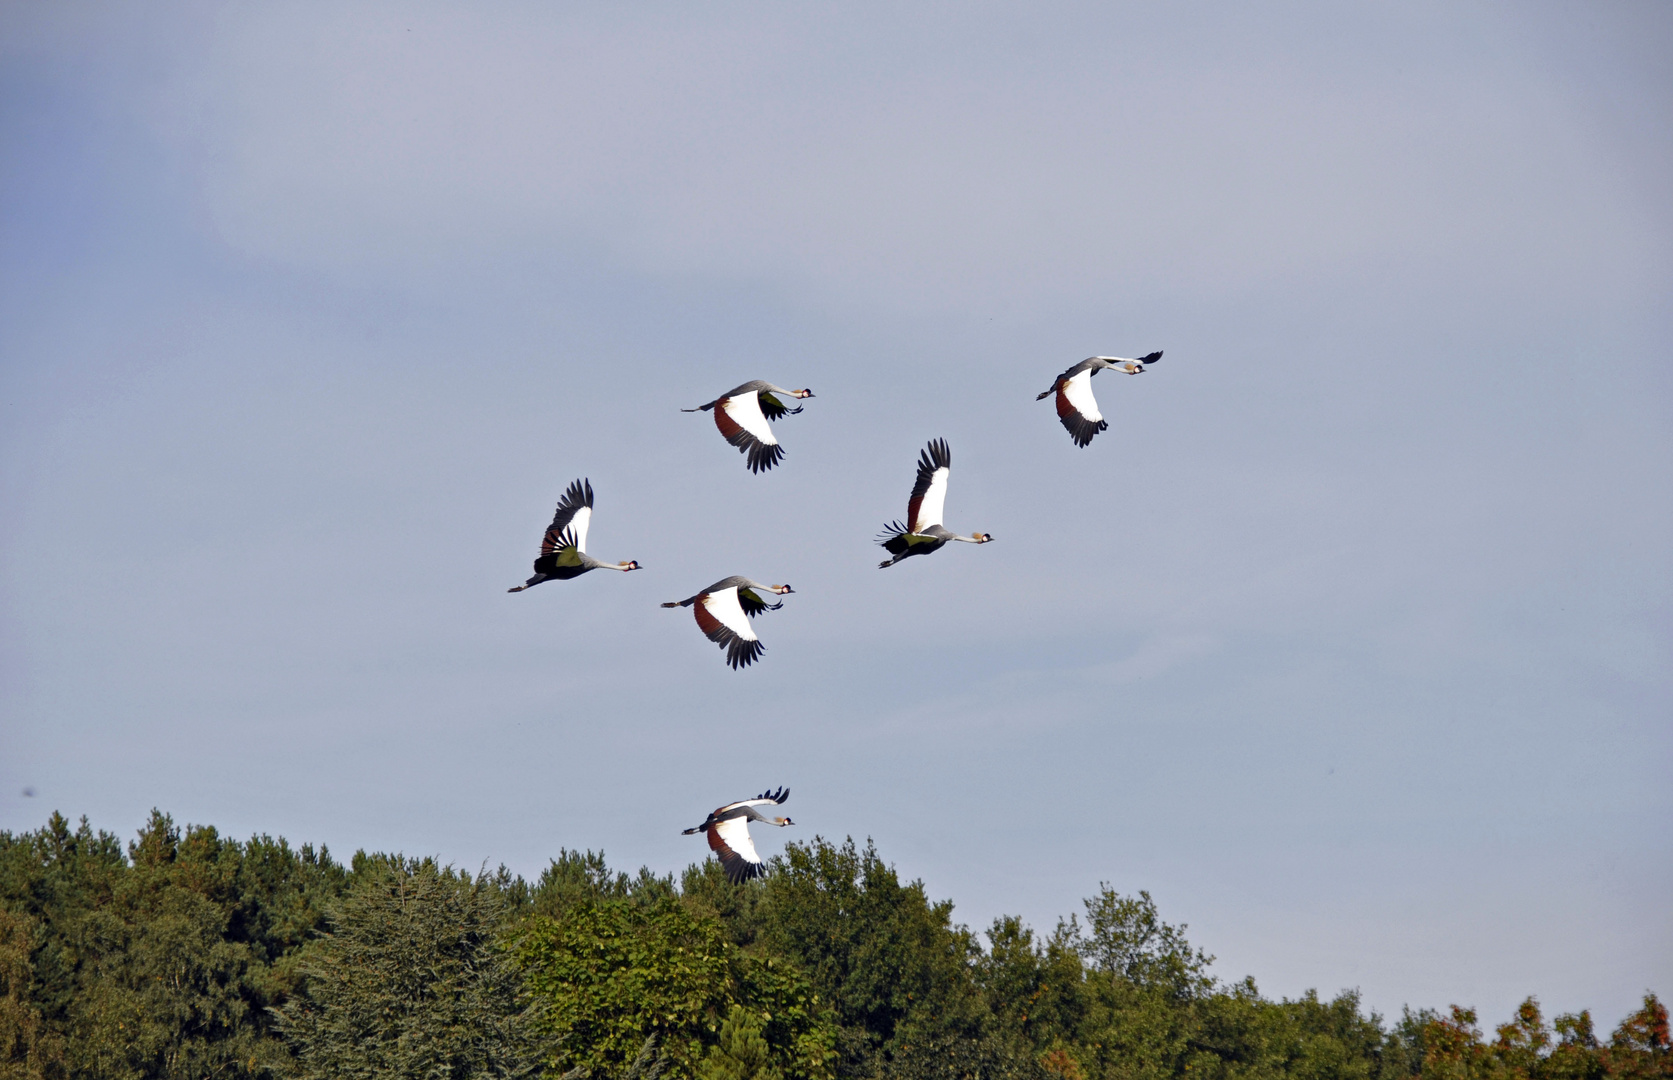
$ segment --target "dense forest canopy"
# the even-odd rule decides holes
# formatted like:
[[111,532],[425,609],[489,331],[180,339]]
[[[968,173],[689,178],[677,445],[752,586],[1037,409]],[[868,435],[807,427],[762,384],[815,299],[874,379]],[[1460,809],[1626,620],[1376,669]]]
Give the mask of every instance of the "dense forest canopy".
[[764,879],[733,887],[711,859],[675,877],[611,871],[600,853],[562,851],[534,883],[500,870],[473,874],[426,859],[358,853],[344,866],[323,849],[259,835],[241,843],[156,812],[132,842],[55,815],[39,832],[0,834],[0,1079],[264,1077],[565,1077],[572,1080],[1094,1080],[1427,1077],[1561,1080],[1673,1077],[1667,1012],[1654,994],[1604,1036],[1587,1011],[1546,1020],[1533,997],[1489,1034],[1469,1008],[1407,1010],[1392,1022],[1364,1009],[1355,993],[1272,1001],[1250,979],[1225,984],[1180,927],[1164,921],[1148,894],[1120,895],[1106,886],[1043,937],[1016,918],[1001,918],[980,935],[953,921],[951,901],[931,901],[919,881],[903,882],[869,843],[793,842]]

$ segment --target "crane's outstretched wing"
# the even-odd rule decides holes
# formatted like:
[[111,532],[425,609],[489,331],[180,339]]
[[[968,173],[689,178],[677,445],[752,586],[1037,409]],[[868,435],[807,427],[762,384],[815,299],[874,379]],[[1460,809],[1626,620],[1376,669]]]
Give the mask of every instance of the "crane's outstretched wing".
[[879,533],[877,542],[893,555],[901,555],[915,544],[937,542],[940,538],[916,533],[909,529],[899,521],[888,522]]
[[561,535],[555,538],[549,532],[542,546],[542,555],[556,555],[556,565],[560,567],[570,567],[582,565],[583,560],[577,538],[572,528],[565,530]]
[[768,391],[759,391],[758,396],[759,408],[767,420],[772,421],[780,420],[786,415],[800,414],[804,407],[800,406],[793,409],[789,408],[774,394]]
[[572,546],[579,552],[584,552],[593,504],[593,492],[588,479],[573,481],[558,503],[554,518],[543,539],[540,553],[546,556],[566,546]]
[[909,501],[907,520],[910,533],[920,533],[929,526],[942,524],[945,497],[950,470],[950,450],[944,438],[931,441],[921,454],[915,481]]
[[753,845],[748,829],[748,818],[740,816],[716,822],[707,828],[708,846],[714,851],[730,881],[735,884],[740,884],[764,873],[762,862]]
[[754,474],[775,466],[783,458],[784,451],[777,441],[762,411],[758,393],[751,392],[720,400],[713,413],[717,427],[729,443],[737,447],[747,456],[748,466]]
[[718,820],[729,812],[748,807],[782,804],[788,799],[790,793],[789,789],[781,786],[777,791],[769,790],[751,799],[742,800],[720,807],[710,815],[709,821]]
[[1084,370],[1069,377],[1059,379],[1056,388],[1056,408],[1059,418],[1077,446],[1085,448],[1096,434],[1108,428],[1108,424],[1101,415],[1091,388],[1091,372]]
[[697,623],[707,637],[726,650],[728,664],[736,670],[755,662],[765,650],[757,638],[739,600],[737,588],[733,587],[702,596],[693,608]]
[[738,590],[738,601],[741,608],[747,616],[754,617],[766,611],[775,611],[783,608],[783,602],[768,603],[752,589],[741,587]]

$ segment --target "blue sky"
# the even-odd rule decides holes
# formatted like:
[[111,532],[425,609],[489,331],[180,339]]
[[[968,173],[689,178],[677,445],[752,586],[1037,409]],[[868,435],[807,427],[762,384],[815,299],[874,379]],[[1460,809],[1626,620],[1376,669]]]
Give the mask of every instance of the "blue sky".
[[[1647,987],[1673,993],[1673,679],[1673,349],[1672,15],[1661,5],[1168,5],[571,6],[10,5],[0,26],[0,828],[36,828],[53,809],[129,834],[153,806],[225,829],[538,870],[561,846],[603,848],[617,865],[674,871],[701,853],[679,830],[722,801],[787,783],[796,836],[863,837],[973,925],[1018,912],[1043,931],[1099,886],[1149,891],[1231,979],[1252,973],[1269,994],[1358,987],[1376,1009],[1472,1003],[1498,1021],[1526,994],[1615,1023]],[[903,511],[917,449],[937,435],[953,444],[948,525],[998,537],[878,572],[875,529]],[[736,572],[798,589],[759,624],[765,659],[735,674],[671,601]],[[751,377],[819,395],[779,427],[785,464],[756,477],[692,407]],[[597,489],[593,553],[646,566],[515,594],[561,488],[582,475]],[[1081,356],[1167,350],[1154,372],[1095,383],[1111,429],[1080,451],[1034,395]]]

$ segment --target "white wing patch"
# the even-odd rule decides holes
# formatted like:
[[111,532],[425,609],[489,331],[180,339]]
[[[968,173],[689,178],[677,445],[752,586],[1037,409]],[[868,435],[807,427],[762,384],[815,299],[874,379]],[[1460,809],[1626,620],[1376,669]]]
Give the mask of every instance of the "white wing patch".
[[745,641],[757,641],[757,637],[738,600],[737,587],[733,586],[715,593],[710,594],[701,602],[710,615]]
[[1065,399],[1087,420],[1095,424],[1103,420],[1091,388],[1091,372],[1084,371],[1067,380],[1062,390]]
[[755,849],[748,830],[748,818],[738,817],[721,821],[710,827],[731,850],[750,863],[759,865],[762,861]]
[[726,399],[719,407],[725,410],[731,419],[761,443],[768,445],[777,445],[777,441],[770,426],[760,408],[757,393],[751,392]]
[[931,477],[930,485],[918,505],[917,512],[910,524],[911,532],[918,533],[931,526],[943,524],[944,503],[951,469],[944,467],[935,469]]
[[575,536],[577,550],[584,553],[586,549],[587,536],[592,512],[592,507],[582,506],[577,509],[568,526]]

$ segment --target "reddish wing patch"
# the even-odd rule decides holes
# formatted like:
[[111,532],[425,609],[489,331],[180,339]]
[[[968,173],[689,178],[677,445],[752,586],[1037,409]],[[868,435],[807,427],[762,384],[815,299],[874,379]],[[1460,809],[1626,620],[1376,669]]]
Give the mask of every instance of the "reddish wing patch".
[[1078,411],[1070,402],[1066,394],[1067,380],[1060,380],[1056,389],[1056,410],[1059,417],[1066,420],[1073,416],[1079,416]]
[[717,427],[724,437],[730,440],[744,430],[741,426],[727,414],[724,406],[729,399],[724,399],[715,405],[713,413]]
[[720,837],[718,829],[712,827],[707,829],[708,845],[722,865],[728,879],[734,884],[740,884],[762,874],[760,867],[746,859],[728,846]]
[[[696,621],[704,634],[712,638],[715,633],[723,628],[723,624],[712,614],[708,611],[705,605],[707,594],[699,596],[693,606]],[[715,841],[711,837],[711,844]]]
[[918,526],[920,508],[923,502],[924,496],[920,495],[909,499],[908,513],[907,520],[909,529],[916,529]]

